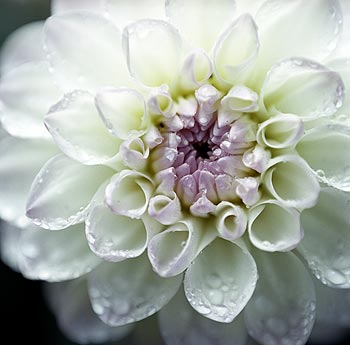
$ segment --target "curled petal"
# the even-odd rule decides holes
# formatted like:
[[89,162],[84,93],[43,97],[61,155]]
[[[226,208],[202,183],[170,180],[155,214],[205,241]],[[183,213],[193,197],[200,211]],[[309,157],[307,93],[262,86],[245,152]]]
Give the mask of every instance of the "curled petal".
[[262,173],[266,168],[270,159],[271,155],[270,151],[266,150],[262,147],[258,145],[257,145],[252,149],[247,151],[243,154],[243,158],[242,160],[245,166],[254,170],[260,173]]
[[151,149],[162,143],[163,139],[163,138],[157,127],[150,125],[147,131],[144,136],[144,140],[147,146]]
[[[213,320],[225,323],[229,323],[233,321],[245,306],[253,294],[257,280],[257,269],[253,258],[248,252],[237,245],[221,239],[217,239],[202,252],[194,261],[186,272],[184,281],[185,293],[189,302],[196,311]],[[228,261],[235,264],[227,265]]]
[[99,164],[105,164],[115,159],[120,144],[120,140],[114,137],[108,130],[100,118],[94,102],[93,94],[84,91],[76,90],[66,95],[56,105],[51,108],[49,113],[45,117],[45,124],[60,149],[68,156],[84,164],[92,165]]
[[105,197],[106,203],[114,213],[132,218],[140,219],[147,209],[149,201],[152,195],[154,188],[152,180],[147,176],[139,172],[128,170],[124,170],[113,176],[110,182],[106,188]]
[[237,201],[238,196],[237,196],[236,192],[237,184],[234,180],[234,178],[226,174],[221,174],[223,175],[218,175],[215,179],[215,184],[216,190],[221,201],[222,200],[233,201]]
[[253,91],[245,86],[241,85],[237,85],[233,87],[221,101],[221,104],[226,108],[232,111],[237,112],[254,112],[258,111],[258,94]]
[[243,178],[239,178],[236,180],[238,184],[236,188],[236,193],[242,200],[245,205],[250,206],[254,205],[260,198],[259,186],[260,184],[258,179],[253,177],[245,177]]
[[324,284],[334,288],[350,288],[350,257],[348,248],[350,244],[350,231],[349,204],[350,198],[349,194],[339,190],[328,187],[321,190],[319,201],[315,207],[302,213],[301,220],[305,233],[305,237],[299,246],[298,249],[307,262],[310,268],[317,278]]
[[215,212],[216,216],[216,224],[217,230],[222,238],[232,241],[237,239],[242,236],[246,229],[247,223],[247,217],[245,213],[242,208],[229,202],[223,201],[217,205]]
[[[231,0],[222,0],[219,2],[215,0],[207,0],[204,7],[200,0],[188,0],[184,1],[180,0],[167,0],[165,7],[166,13],[172,23],[178,28],[182,35],[182,36],[187,38],[193,46],[203,48],[207,51],[210,51],[220,31],[228,25],[234,16],[235,12],[235,1]],[[194,18],[200,18],[200,20],[194,20]]]
[[174,191],[170,197],[163,195],[157,195],[151,198],[150,200],[148,212],[151,217],[155,219],[159,222],[164,225],[170,225],[176,222],[182,218],[181,205],[176,193]]
[[[123,45],[130,73],[142,83],[147,86],[154,87],[160,86],[164,84],[170,85],[173,81],[177,73],[179,65],[181,50],[181,39],[176,29],[166,22],[158,20],[146,20],[141,20],[129,25],[124,29],[123,36]],[[163,43],[160,46],[159,42]]]
[[157,191],[160,194],[168,195],[171,195],[174,190],[176,177],[175,171],[176,170],[172,167],[169,168],[164,170],[162,170],[156,174],[155,179],[159,185],[158,184]]
[[305,161],[298,156],[290,154],[289,155],[279,156],[271,160],[263,177],[266,187],[273,196],[283,204],[288,207],[293,207],[299,209],[303,209],[312,207],[316,204],[320,189],[318,181]]
[[339,75],[335,72],[313,61],[301,58],[291,58],[278,63],[272,67],[267,76],[261,90],[261,101],[268,112],[280,112],[286,114],[297,114],[304,120],[312,120],[333,115],[342,105],[344,94],[344,85]]
[[71,11],[78,10],[87,10],[99,13],[99,12],[103,13],[102,2],[101,0],[73,0],[75,1],[69,0],[52,0],[51,5],[51,12],[54,14],[60,14]]
[[54,230],[62,229],[74,224],[81,222],[86,216],[92,199],[98,188],[105,180],[111,176],[112,170],[106,167],[100,166],[85,166],[71,160],[63,155],[57,155],[48,161],[42,168],[34,180],[32,184],[27,203],[26,214],[33,222],[41,227]]
[[304,132],[304,127],[302,119],[299,116],[290,114],[283,114],[272,117],[260,124],[257,133],[257,140],[260,145],[264,145],[271,148],[276,149],[281,149],[295,146],[302,136]]
[[132,82],[129,75],[122,50],[120,31],[107,18],[88,11],[70,11],[62,14],[52,16],[45,22],[44,33],[44,46],[55,80],[67,91],[78,89],[93,91],[104,85],[121,86],[130,86]]
[[180,221],[168,228],[164,231],[153,237],[148,246],[148,257],[156,273],[163,277],[172,277],[177,275],[185,270],[191,262],[206,245],[212,241],[215,236],[214,230],[204,224],[202,220],[194,218],[187,218]]
[[160,227],[155,227],[155,222],[151,223],[146,219],[133,219],[115,214],[104,204],[102,200],[95,198],[86,221],[85,231],[88,242],[91,249],[96,255],[108,261],[116,262],[140,256],[145,250],[150,239],[156,233],[160,231]]
[[190,211],[192,215],[200,217],[207,217],[209,213],[213,213],[215,210],[215,204],[211,201],[210,201],[205,193],[199,197],[190,207]]
[[350,192],[350,130],[340,124],[338,125],[320,126],[311,130],[301,139],[296,148],[300,156],[304,158],[315,172],[320,181],[328,185],[345,191]]
[[138,170],[142,170],[146,166],[149,155],[149,147],[145,147],[145,143],[139,138],[132,138],[125,141],[121,144],[119,152],[122,158],[125,165],[132,169]]
[[117,137],[124,140],[133,135],[141,136],[145,132],[144,128],[146,121],[146,108],[144,100],[141,94],[132,89],[126,88],[104,88],[99,91],[95,99],[96,106],[103,121],[111,133]]
[[85,237],[83,224],[79,224],[62,231],[49,231],[33,226],[22,231],[19,243],[19,249],[20,253],[18,262],[20,270],[24,276],[30,279],[38,279],[53,282],[68,280],[77,278],[89,272],[100,264],[100,260],[89,248]]
[[158,115],[162,115],[166,118],[170,118],[174,116],[176,111],[174,109],[174,103],[171,96],[169,92],[169,88],[166,84],[158,88],[154,88],[150,93],[150,97],[147,102],[149,111],[153,114]]
[[289,251],[295,248],[299,244],[303,237],[304,233],[300,221],[300,215],[296,210],[287,207],[275,200],[268,200],[260,203],[249,210],[249,222],[248,229],[250,239],[254,246],[262,250],[270,252],[281,251]]
[[193,90],[197,88],[206,83],[211,76],[213,72],[212,64],[210,59],[205,50],[197,49],[188,56],[185,60],[183,64],[181,69],[180,78],[179,82],[181,87],[185,90]]
[[131,259],[116,263],[104,263],[101,265],[89,275],[89,292],[92,305],[95,312],[104,322],[110,326],[120,326],[132,323],[143,319],[155,313],[170,301],[169,300],[177,293],[182,281],[182,275],[165,279],[160,277],[153,271],[145,254],[135,259]]
[[244,313],[246,326],[249,334],[260,344],[266,345],[287,343],[294,344],[305,344],[310,334],[314,323],[316,306],[315,291],[311,277],[302,262],[292,252],[284,253],[266,253],[260,250],[254,252],[254,257],[258,267],[259,279],[253,296],[245,308]]
[[253,66],[258,55],[259,47],[259,43],[256,24],[250,14],[244,14],[237,19],[219,38],[213,50],[214,60],[214,71],[219,78],[224,81],[231,84],[244,81],[246,75]]

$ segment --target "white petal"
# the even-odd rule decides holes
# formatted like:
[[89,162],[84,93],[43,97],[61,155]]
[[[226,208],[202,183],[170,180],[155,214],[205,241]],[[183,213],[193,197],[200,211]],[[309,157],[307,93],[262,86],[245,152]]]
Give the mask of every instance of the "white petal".
[[320,189],[318,181],[305,161],[298,156],[293,154],[289,154],[272,158],[263,177],[264,183],[270,193],[285,206],[303,209],[312,207],[316,204]]
[[268,112],[281,112],[287,114],[295,114],[300,116],[304,120],[312,120],[316,118],[333,115],[342,105],[344,94],[344,85],[339,75],[323,66],[313,61],[300,58],[292,58],[281,62],[273,66],[267,75],[261,91],[261,99]]
[[[212,63],[209,56],[207,54],[203,49],[196,49],[188,55],[183,63],[179,77],[179,82],[184,92],[194,90],[200,86],[205,84],[212,75],[213,71]],[[183,114],[186,115],[186,112]]]
[[316,293],[317,304],[316,315],[316,326],[318,322],[331,325],[333,327],[339,326],[340,327],[350,327],[350,289],[339,289],[331,288],[325,285],[315,278],[314,282]]
[[350,51],[349,54],[347,58],[333,60],[327,63],[327,67],[331,69],[336,71],[341,77],[344,83],[346,92],[345,91],[345,96],[342,107],[337,111],[341,114],[345,114],[349,115],[350,113],[350,96],[349,92],[350,86]]
[[257,28],[253,19],[250,15],[246,14],[239,17],[218,39],[213,51],[214,67],[216,73],[220,79],[231,84],[244,81],[244,77],[248,71],[252,68],[258,55],[259,47]]
[[10,137],[6,137],[0,140],[0,216],[5,220],[11,222],[20,227],[21,227],[31,222],[25,215],[25,209],[26,203],[32,182],[37,173],[46,161],[57,153],[56,147],[49,142],[38,140],[27,140]]
[[36,224],[42,227],[55,230],[64,228],[77,223],[84,219],[88,210],[91,200],[98,188],[112,173],[111,169],[101,166],[85,166],[71,160],[63,155],[57,155],[48,161],[42,168],[33,182],[29,195],[27,205],[27,216]]
[[315,293],[312,280],[304,266],[296,256],[292,253],[265,253],[261,251],[256,251],[254,257],[258,266],[259,278],[254,294],[244,311],[246,325],[248,332],[259,344],[266,345],[289,344],[304,345],[309,337],[314,322],[315,314]]
[[2,46],[0,56],[0,70],[2,75],[14,68],[24,63],[32,61],[37,61],[45,59],[44,51],[42,45],[42,33],[44,22],[41,21],[37,22],[32,22],[21,27],[12,33],[6,40]]
[[59,100],[61,93],[55,85],[49,72],[49,67],[46,61],[40,61],[38,62],[28,62],[12,70],[2,77],[0,87],[0,98],[3,108],[0,115],[1,122],[5,130],[14,136],[32,138],[47,138],[50,136],[45,127],[43,121],[44,116],[48,111],[51,105]]
[[142,171],[146,166],[148,162],[149,152],[150,154],[150,148],[145,146],[145,143],[139,138],[130,138],[121,144],[119,152],[124,164],[128,167],[134,170]]
[[223,201],[216,206],[215,215],[216,213],[216,224],[217,230],[222,238],[232,241],[237,239],[242,236],[246,229],[247,223],[247,216],[242,208],[229,202]]
[[110,131],[114,135],[121,139],[126,139],[132,135],[142,135],[146,131],[141,129],[144,126],[146,118],[146,108],[144,100],[141,94],[134,90],[125,88],[106,88],[99,91],[96,97],[96,105],[99,111],[101,117],[106,126]]
[[303,157],[317,174],[321,182],[344,191],[350,191],[350,131],[347,132],[342,129],[342,125],[337,126],[326,126],[314,128],[304,136],[298,145],[297,149],[301,157]]
[[259,8],[265,1],[266,0],[235,0],[237,5],[237,10],[238,14],[250,13],[253,17],[254,17],[256,13]]
[[282,0],[268,0],[258,9],[255,19],[259,28],[259,37],[261,44],[257,69],[261,78],[264,78],[264,75],[271,65],[280,60],[292,56],[300,56],[317,60],[321,60],[327,56],[335,48],[342,26],[342,16],[340,7],[338,1],[332,0],[310,0],[306,2],[303,0],[298,0],[286,2]]
[[162,277],[170,277],[175,276],[184,271],[203,248],[207,246],[215,237],[214,225],[208,225],[203,220],[196,218],[186,218],[178,222],[152,238],[148,246],[148,256],[155,272]]
[[202,252],[193,262],[186,272],[184,283],[186,297],[193,308],[198,312],[213,320],[225,323],[230,323],[235,319],[245,306],[251,297],[254,291],[257,279],[257,272],[256,265],[253,258],[248,252],[237,245],[221,239],[217,239]]
[[152,180],[147,176],[136,171],[128,170],[124,170],[113,176],[109,184],[106,189],[105,198],[107,204],[114,213],[125,216],[140,219],[147,209],[149,201],[152,195],[154,188]]
[[114,214],[109,208],[102,203],[96,203],[91,209],[86,221],[86,234],[91,250],[97,255],[105,260],[115,262],[139,256],[143,253],[149,240],[149,235],[145,225],[142,220],[131,218]]
[[73,279],[81,276],[89,272],[100,263],[100,259],[92,253],[87,244],[84,231],[84,224],[77,224],[63,231],[48,231],[41,228],[32,226],[23,230],[19,244],[20,253],[19,260],[19,268],[23,275],[30,279],[38,279],[53,282]]
[[165,19],[164,5],[163,1],[155,0],[141,0],[143,1],[135,0],[105,0],[105,8],[107,13],[112,19],[119,28],[122,29],[127,25],[131,23],[144,18],[161,19]]
[[67,282],[47,284],[45,287],[45,293],[51,308],[57,320],[59,327],[66,336],[72,341],[79,344],[102,343],[109,341],[115,341],[120,339],[127,335],[132,330],[133,326],[131,325],[120,327],[111,327],[102,322],[97,316],[92,309],[88,293],[86,277]]
[[305,236],[298,249],[307,261],[311,269],[318,279],[330,287],[343,288],[350,288],[350,256],[349,252],[350,244],[350,229],[349,206],[350,194],[331,188],[326,188],[321,190],[319,201],[315,207],[302,213],[301,218],[302,224],[305,232]]
[[19,271],[18,264],[18,259],[20,254],[19,249],[19,240],[22,233],[22,229],[13,226],[6,222],[1,222],[0,229],[0,252],[1,260],[12,269],[16,271]]
[[111,134],[101,119],[96,108],[94,101],[94,96],[87,92],[77,90],[71,93],[66,94],[62,100],[50,109],[50,111],[45,117],[45,124],[59,147],[67,156],[84,164],[92,165],[99,164],[104,164],[113,159],[118,152],[120,141]]
[[123,33],[123,45],[127,60],[130,73],[138,80],[145,85],[153,87],[165,84],[170,85],[178,72],[181,50],[181,39],[176,29],[166,22],[155,20],[148,20],[140,20],[126,27]]
[[106,323],[111,326],[119,326],[135,322],[143,319],[155,313],[160,309],[176,294],[182,281],[182,275],[168,279],[161,278],[153,272],[146,255],[117,263],[105,263],[101,265],[89,275],[89,292],[93,308],[96,314]]
[[258,105],[257,105],[259,97],[257,93],[247,87],[243,85],[236,85],[231,88],[224,98],[221,100],[221,104],[226,108],[234,112],[256,112],[258,109]]
[[162,115],[166,118],[171,118],[175,115],[176,111],[174,108],[174,103],[170,94],[168,85],[163,85],[158,88],[153,88],[149,94],[149,97],[147,103],[148,107],[148,111],[153,115]]
[[176,296],[163,308],[159,311],[158,320],[161,333],[164,340],[167,345],[246,345],[247,338],[247,334],[242,316],[238,316],[232,323],[227,324],[216,322],[205,317],[196,312],[190,305],[184,295],[181,288]]
[[50,17],[46,22],[44,30],[44,41],[49,63],[50,63],[55,78],[59,84],[67,91],[78,89],[94,90],[101,86],[109,85],[112,86],[129,86],[130,80],[122,51],[120,34],[117,28],[106,19],[92,13],[83,11],[81,12],[68,12],[64,14]]
[[278,251],[288,251],[295,248],[300,242],[303,236],[303,231],[300,222],[300,214],[296,210],[287,207],[275,200],[269,200],[258,204],[249,210],[249,225],[248,229],[250,239],[254,246],[262,250],[271,252]]
[[180,201],[176,193],[174,191],[171,196],[171,197],[163,195],[157,195],[151,198],[150,201],[148,212],[151,217],[155,219],[162,224],[166,225],[170,225],[175,223],[182,218],[181,205]]
[[280,114],[272,117],[260,124],[257,133],[257,140],[260,145],[265,145],[272,148],[276,149],[280,149],[290,147],[295,145],[300,139],[304,132],[304,127],[302,119],[298,116],[290,114]]
[[103,0],[52,0],[51,3],[51,10],[52,14],[60,14],[71,11],[78,10],[87,10],[99,13],[100,12],[102,13],[103,8],[102,5]]
[[235,1],[231,0],[226,0],[218,1],[212,0],[206,1],[205,6],[203,4],[200,0],[166,0],[166,13],[171,23],[177,27],[184,38],[185,37],[195,47],[199,47],[203,48],[207,51],[210,51],[217,37],[222,30],[226,28],[234,16],[235,10]]

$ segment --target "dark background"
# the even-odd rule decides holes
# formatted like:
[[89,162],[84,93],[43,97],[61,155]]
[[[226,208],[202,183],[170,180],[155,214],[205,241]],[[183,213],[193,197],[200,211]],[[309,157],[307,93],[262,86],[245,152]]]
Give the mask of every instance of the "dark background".
[[[43,297],[41,283],[37,281],[32,281],[25,279],[19,274],[14,272],[6,266],[0,260],[0,311],[3,320],[0,327],[2,339],[10,339],[12,344],[23,343],[33,343],[37,345],[75,345],[66,339],[57,328],[54,317],[49,310]],[[29,22],[46,18],[49,14],[49,0],[0,0],[0,47],[7,35],[20,26]],[[137,332],[114,345],[163,345],[158,335],[152,334],[152,336],[142,336]],[[346,339],[339,343],[325,344],[328,345],[350,345],[350,333],[348,330]],[[155,322],[155,319],[148,322]]]

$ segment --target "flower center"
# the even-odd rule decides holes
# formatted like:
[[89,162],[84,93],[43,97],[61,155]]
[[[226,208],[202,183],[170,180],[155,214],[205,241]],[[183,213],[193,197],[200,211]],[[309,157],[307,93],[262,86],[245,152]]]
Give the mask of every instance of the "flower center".
[[205,85],[196,91],[195,98],[181,99],[175,106],[176,110],[172,117],[164,117],[160,129],[164,140],[152,152],[153,168],[159,183],[164,188],[164,181],[168,181],[169,190],[175,191],[184,206],[197,215],[205,215],[213,211],[216,205],[222,201],[228,201],[240,204],[250,205],[259,198],[259,175],[250,163],[254,160],[253,153],[256,143],[257,124],[251,114],[237,111],[230,108],[232,101],[225,101],[220,92],[210,85]]

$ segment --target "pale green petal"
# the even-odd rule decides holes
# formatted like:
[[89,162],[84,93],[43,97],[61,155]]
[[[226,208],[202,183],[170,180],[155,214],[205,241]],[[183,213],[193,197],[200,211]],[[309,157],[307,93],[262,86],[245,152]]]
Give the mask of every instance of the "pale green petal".
[[268,73],[261,90],[261,101],[269,114],[281,112],[287,114],[294,114],[299,116],[304,120],[312,120],[333,115],[342,105],[344,94],[344,85],[339,74],[313,61],[302,58],[289,58],[278,63],[273,66]]
[[315,172],[321,182],[344,191],[350,191],[350,130],[345,130],[347,129],[340,124],[338,125],[333,125],[317,127],[309,131],[302,139],[297,146],[297,150],[301,157],[303,157]]
[[204,7],[201,0],[166,0],[166,13],[171,23],[177,27],[184,38],[185,37],[195,48],[200,47],[208,51],[213,47],[214,43],[221,31],[223,31],[230,23],[234,19],[235,9],[235,0],[207,0]]
[[79,224],[62,231],[48,231],[38,227],[32,226],[23,230],[19,242],[19,248],[20,254],[18,260],[18,265],[20,270],[24,276],[30,279],[36,279],[45,280],[51,282],[63,281],[77,278],[89,272],[99,264],[100,260],[89,248],[85,237],[84,224]]
[[225,323],[231,323],[243,309],[251,297],[254,291],[257,279],[257,269],[253,258],[247,250],[241,248],[237,245],[221,239],[218,239],[202,251],[193,262],[186,272],[184,281],[185,293],[189,302],[196,311],[213,320]]
[[66,336],[72,341],[79,344],[103,343],[111,340],[115,341],[124,337],[133,329],[133,325],[129,325],[120,327],[110,327],[101,321],[92,309],[88,293],[86,277],[66,282],[46,284],[45,288],[45,292],[50,306],[56,318],[59,327]]
[[298,249],[308,263],[310,268],[319,280],[330,287],[343,288],[350,288],[350,221],[349,210],[350,194],[329,187],[321,190],[319,201],[315,207],[309,210],[304,211],[301,216],[301,221],[305,232],[305,236]]
[[270,252],[281,251],[288,251],[294,249],[299,244],[303,237],[303,230],[300,223],[300,214],[294,209],[287,207],[275,200],[269,200],[258,204],[249,210],[249,220],[248,229],[250,239],[254,246],[262,250]]
[[298,156],[293,154],[288,154],[286,155],[278,156],[270,160],[267,171],[263,175],[263,180],[268,191],[279,201],[285,206],[300,209],[300,210],[312,207],[316,204],[320,188],[318,181],[305,161]]
[[110,133],[100,117],[97,109],[95,105],[95,99],[93,95],[84,91],[76,90],[65,95],[50,111],[45,117],[45,125],[50,132],[58,147],[69,157],[84,164],[92,165],[99,164],[106,164],[115,158],[121,141]]
[[101,265],[89,275],[89,292],[93,308],[96,314],[106,323],[111,326],[119,326],[135,322],[143,319],[155,313],[165,305],[177,292],[182,282],[182,275],[165,279],[160,277],[153,272],[146,255],[143,255],[137,258],[130,259],[117,263],[104,263]]
[[158,20],[150,20],[144,19],[129,25],[124,29],[123,36],[123,45],[130,73],[134,77],[140,82],[146,86],[155,87],[165,84],[170,85],[174,80],[177,74],[179,68],[182,46],[181,38],[175,28],[167,22]]
[[28,198],[27,205],[27,215],[35,224],[48,229],[61,229],[80,222],[85,219],[87,213],[92,199],[101,184],[107,180],[112,175],[113,171],[107,167],[101,166],[85,166],[70,159],[63,155],[56,155],[43,166],[33,182]]
[[315,292],[312,280],[308,272],[300,260],[292,253],[267,253],[260,251],[255,251],[254,257],[258,266],[259,278],[257,286],[252,298],[244,310],[246,326],[249,334],[260,344],[265,345],[274,345],[287,344],[304,345],[309,336],[314,323],[316,305]]
[[181,288],[176,296],[164,307],[160,311],[158,315],[159,326],[162,335],[167,345],[246,345],[247,337],[247,333],[242,315],[238,316],[234,321],[228,324],[216,322],[198,313],[191,307],[183,293]]

